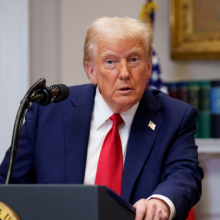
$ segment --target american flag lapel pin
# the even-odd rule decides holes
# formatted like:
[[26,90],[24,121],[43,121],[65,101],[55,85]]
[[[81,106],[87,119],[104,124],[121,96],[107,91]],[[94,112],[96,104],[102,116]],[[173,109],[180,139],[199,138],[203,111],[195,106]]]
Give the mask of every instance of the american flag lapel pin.
[[149,127],[153,130],[155,130],[156,125],[151,121],[150,121],[148,125],[148,127]]

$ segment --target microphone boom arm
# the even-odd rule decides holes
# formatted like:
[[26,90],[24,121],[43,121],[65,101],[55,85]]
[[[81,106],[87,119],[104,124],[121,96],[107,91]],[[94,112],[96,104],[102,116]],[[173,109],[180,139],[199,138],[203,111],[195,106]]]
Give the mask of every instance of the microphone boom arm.
[[11,143],[10,150],[10,156],[8,170],[6,178],[5,184],[9,184],[11,179],[13,167],[14,162],[16,154],[17,154],[17,150],[20,134],[26,110],[29,108],[31,100],[31,97],[36,90],[37,89],[45,86],[46,80],[42,78],[35,83],[30,88],[25,95],[23,99],[20,103],[20,106],[17,113],[14,125]]

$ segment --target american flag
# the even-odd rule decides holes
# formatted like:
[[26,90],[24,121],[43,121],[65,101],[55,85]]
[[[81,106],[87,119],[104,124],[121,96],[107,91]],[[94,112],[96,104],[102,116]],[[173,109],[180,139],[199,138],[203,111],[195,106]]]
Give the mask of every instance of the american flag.
[[159,59],[157,55],[155,50],[153,50],[152,67],[152,73],[150,78],[148,82],[148,87],[151,88],[156,89],[162,91],[167,94],[168,94],[168,90],[166,85],[165,87],[165,83],[164,85],[162,78],[161,80],[161,71]]

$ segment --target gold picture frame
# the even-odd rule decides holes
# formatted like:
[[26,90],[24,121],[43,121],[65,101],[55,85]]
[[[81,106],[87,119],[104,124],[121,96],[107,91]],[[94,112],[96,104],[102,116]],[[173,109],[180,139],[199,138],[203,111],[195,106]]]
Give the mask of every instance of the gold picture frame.
[[171,38],[171,58],[175,60],[189,60],[220,59],[220,0],[170,0],[170,16]]

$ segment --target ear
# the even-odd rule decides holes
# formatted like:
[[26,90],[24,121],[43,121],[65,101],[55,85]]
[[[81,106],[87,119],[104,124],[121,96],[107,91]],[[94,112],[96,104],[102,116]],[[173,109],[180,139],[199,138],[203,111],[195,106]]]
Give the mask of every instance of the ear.
[[147,73],[147,78],[149,79],[151,75],[152,71],[152,59],[150,59],[147,65],[148,68]]
[[95,85],[96,85],[98,84],[97,79],[94,68],[94,62],[90,61],[91,62],[86,61],[88,62],[85,62],[85,66],[87,74],[91,82]]

